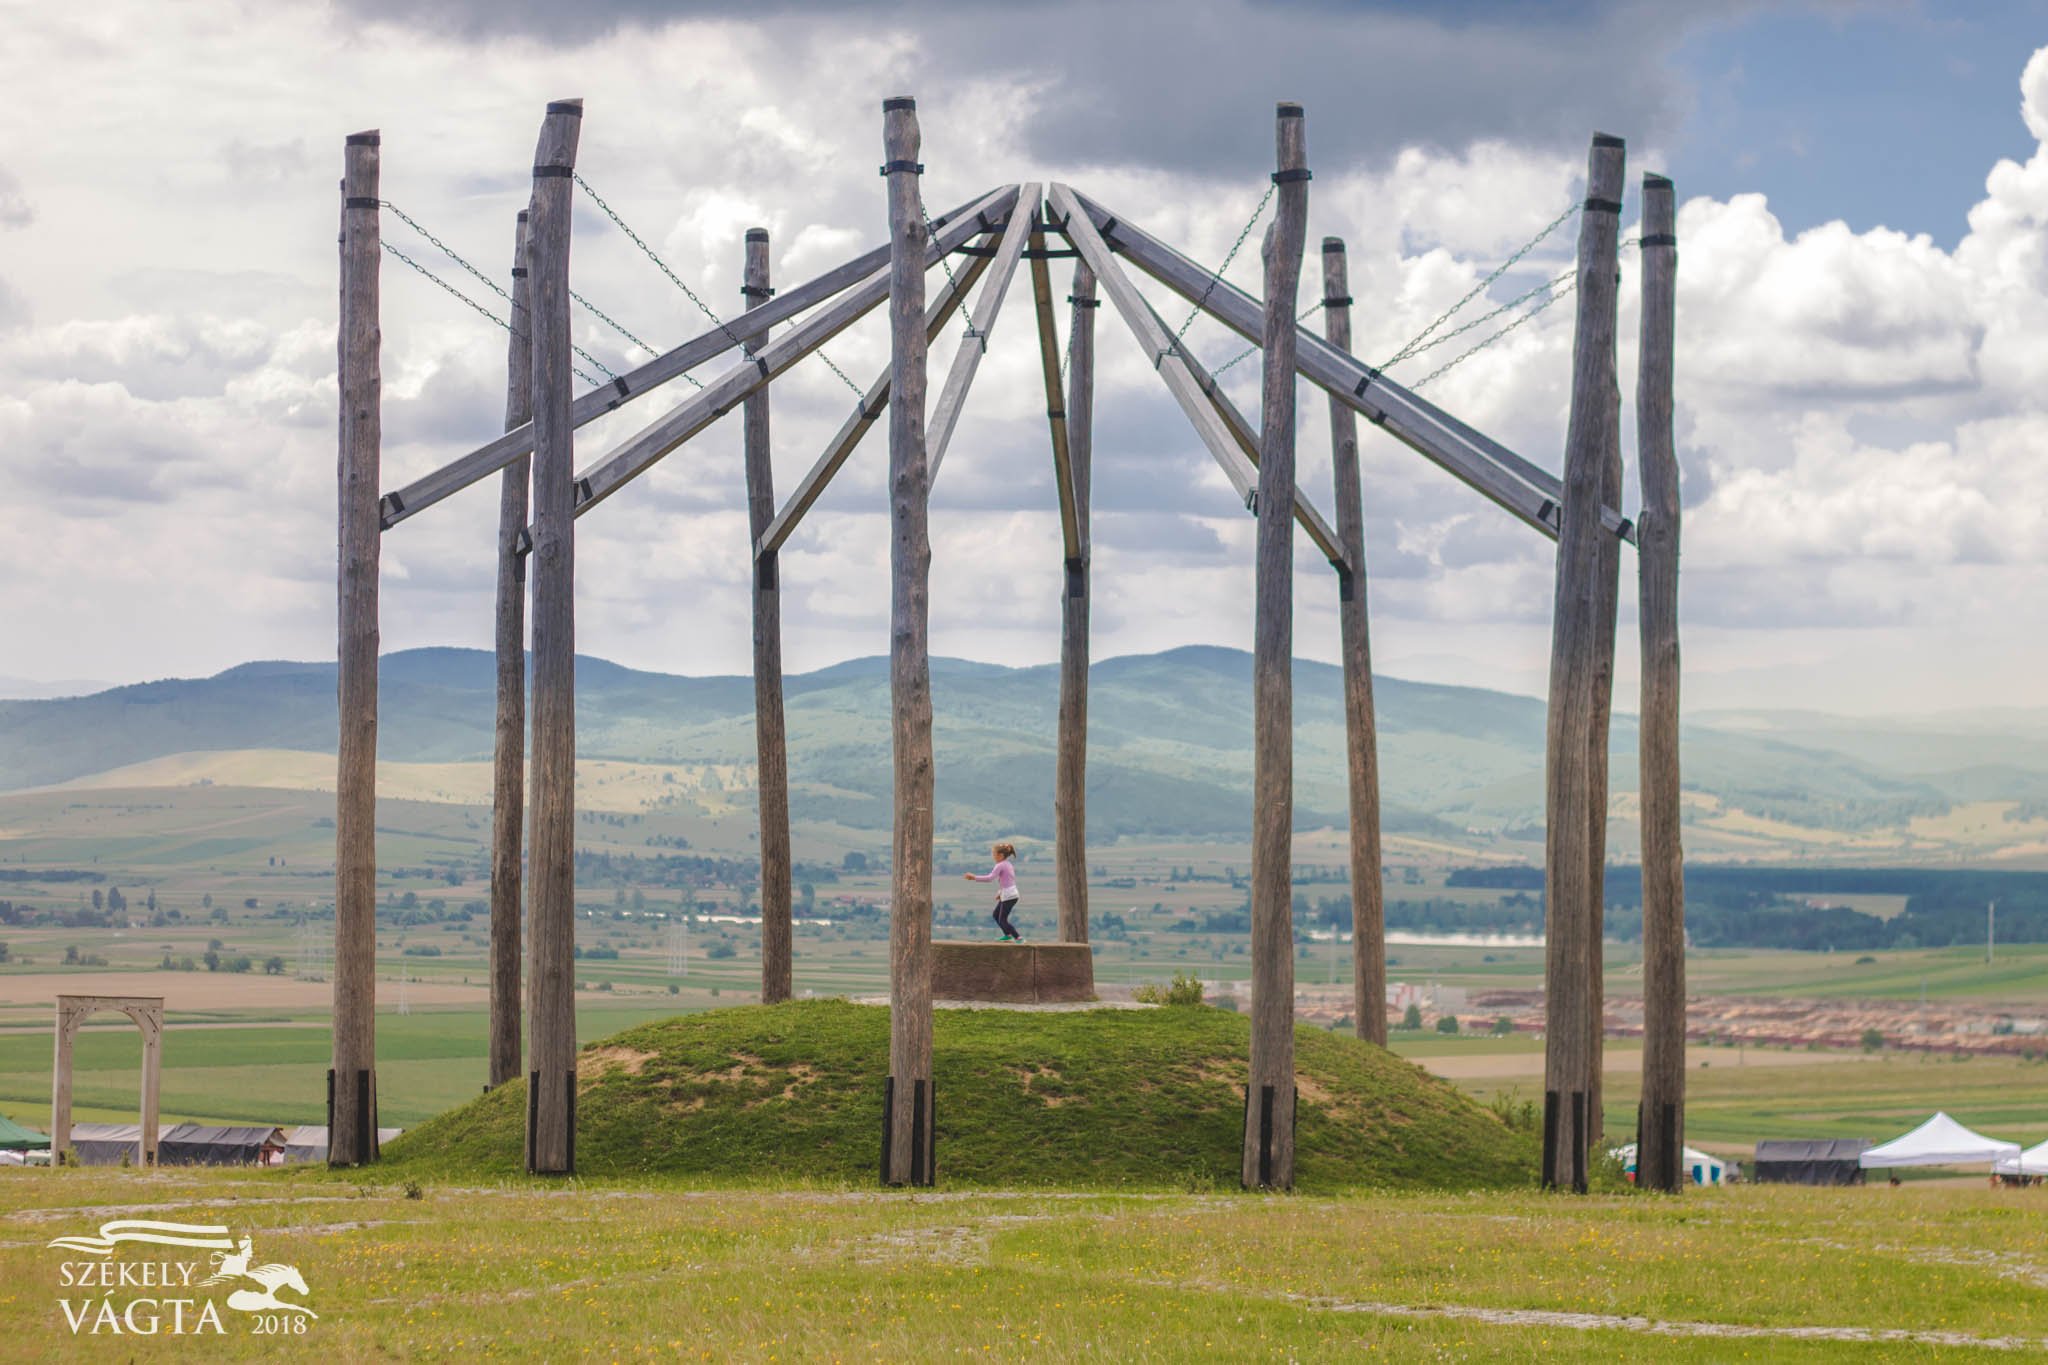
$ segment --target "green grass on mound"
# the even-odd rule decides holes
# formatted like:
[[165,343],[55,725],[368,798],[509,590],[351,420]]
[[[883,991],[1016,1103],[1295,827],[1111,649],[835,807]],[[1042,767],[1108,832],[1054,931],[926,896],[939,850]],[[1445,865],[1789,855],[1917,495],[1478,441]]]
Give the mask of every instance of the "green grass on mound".
[[[935,1017],[937,1165],[943,1184],[997,1186],[1234,1187],[1237,1182],[1249,1024],[1243,1016],[1214,1008],[1053,1012],[939,1010]],[[581,1174],[603,1178],[655,1174],[735,1180],[875,1182],[888,1044],[887,1009],[827,999],[695,1013],[635,1027],[582,1049],[576,1159]],[[1448,1084],[1376,1046],[1305,1027],[1297,1032],[1299,1188],[1510,1186],[1534,1181],[1537,1145]],[[425,1175],[506,1175],[520,1172],[526,1086],[513,1083],[414,1128],[387,1149],[384,1169]]]

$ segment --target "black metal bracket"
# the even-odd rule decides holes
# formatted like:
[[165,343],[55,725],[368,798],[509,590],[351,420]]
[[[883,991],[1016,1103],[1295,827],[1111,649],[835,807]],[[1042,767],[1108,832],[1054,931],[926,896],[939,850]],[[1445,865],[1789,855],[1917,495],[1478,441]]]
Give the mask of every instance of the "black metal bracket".
[[925,169],[923,163],[900,160],[895,160],[884,163],[879,169],[879,174],[884,177],[893,173],[904,172],[922,174]]

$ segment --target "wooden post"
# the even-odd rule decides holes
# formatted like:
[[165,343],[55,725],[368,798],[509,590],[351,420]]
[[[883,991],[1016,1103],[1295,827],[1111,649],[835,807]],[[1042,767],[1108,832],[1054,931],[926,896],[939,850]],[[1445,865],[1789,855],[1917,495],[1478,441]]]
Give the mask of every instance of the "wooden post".
[[1669,178],[1649,173],[1644,177],[1641,252],[1643,276],[1636,407],[1642,508],[1637,526],[1641,660],[1640,784],[1643,894],[1644,992],[1644,1056],[1638,1140],[1638,1187],[1676,1192],[1684,1187],[1683,1139],[1685,1104],[1686,987],[1679,733],[1680,661],[1678,594],[1681,500],[1673,433],[1676,244],[1674,188]]
[[934,1181],[931,1115],[932,1023],[930,982],[934,772],[928,642],[930,552],[927,522],[928,469],[926,459],[927,338],[924,324],[926,236],[918,181],[921,138],[913,98],[897,97],[883,101],[891,254],[889,298],[892,356],[889,428],[891,519],[891,674],[894,808],[891,919],[891,1037],[881,1175],[887,1185],[929,1185]]
[[576,1030],[574,988],[574,556],[575,466],[568,284],[574,167],[581,126],[581,100],[549,103],[535,152],[528,252],[532,357],[533,489],[534,514],[531,555],[533,676],[532,719],[534,814],[531,844],[531,992],[526,1161],[530,1173],[573,1174]]
[[[1338,537],[1346,562],[1338,567],[1340,640],[1345,705],[1350,819],[1350,879],[1353,911],[1354,1029],[1357,1038],[1386,1046],[1386,980],[1380,806],[1370,652],[1362,498],[1355,411],[1332,396],[1329,402]],[[1343,239],[1327,236],[1322,243],[1326,335],[1332,346],[1347,353],[1352,345],[1347,260]]]
[[140,1117],[141,1127],[139,1163],[145,1168],[157,1165],[159,1151],[162,1036],[163,1024],[161,1002],[153,1008],[131,1009],[126,1011],[143,1032],[144,1043]]
[[[495,615],[496,709],[495,719],[489,963],[490,987],[488,1082],[493,1089],[520,1074],[523,840],[526,703],[525,626],[526,559],[525,540],[529,508],[530,455],[523,454],[506,467],[501,482]],[[527,260],[528,212],[517,214],[505,414],[507,432],[526,425],[531,415],[532,371]]]
[[1062,494],[1072,499],[1078,552],[1065,561],[1055,798],[1055,875],[1058,899],[1058,936],[1062,942],[1088,942],[1088,879],[1085,804],[1090,648],[1092,429],[1094,322],[1097,305],[1095,276],[1085,263],[1077,261],[1072,285],[1067,391],[1064,405],[1070,485]]
[[381,447],[379,133],[352,133],[346,140],[342,214],[339,358],[339,518],[338,745],[336,794],[335,933],[331,1086],[335,1097],[330,1123],[329,1164],[345,1167],[376,1156],[374,1107],[375,929],[376,860],[375,831],[379,632],[378,602],[381,523],[378,503]]
[[[753,662],[757,755],[762,932],[761,998],[764,1004],[789,1000],[793,994],[792,927],[792,872],[780,627],[778,550],[771,549],[755,556],[753,594]],[[764,384],[743,401],[743,445],[750,520],[750,545],[757,544],[776,516],[771,464],[769,387]],[[746,232],[742,291],[748,312],[763,306],[771,296],[768,232],[754,227]],[[767,335],[742,332],[750,353]]]
[[1283,102],[1277,106],[1276,215],[1263,244],[1264,281],[1263,384],[1257,498],[1256,605],[1254,663],[1254,784],[1251,886],[1252,1023],[1241,1179],[1245,1188],[1292,1188],[1294,1172],[1294,950],[1291,909],[1293,528],[1295,503],[1296,301],[1304,247],[1308,196],[1303,107]]
[[51,1164],[53,1168],[65,1164],[72,1128],[73,1050],[76,1028],[72,1017],[73,1013],[61,996],[57,1004],[52,1081],[52,1106],[49,1137],[51,1141]]
[[1625,149],[1620,139],[1596,133],[1589,156],[1588,195],[1580,225],[1573,383],[1556,574],[1546,753],[1546,1007],[1544,1184],[1585,1190],[1595,1091],[1589,1010],[1597,1013],[1587,933],[1596,922],[1601,889],[1592,865],[1593,746],[1596,740],[1601,544],[1610,537],[1599,516],[1610,459],[1618,444],[1619,400],[1615,364],[1618,226]]

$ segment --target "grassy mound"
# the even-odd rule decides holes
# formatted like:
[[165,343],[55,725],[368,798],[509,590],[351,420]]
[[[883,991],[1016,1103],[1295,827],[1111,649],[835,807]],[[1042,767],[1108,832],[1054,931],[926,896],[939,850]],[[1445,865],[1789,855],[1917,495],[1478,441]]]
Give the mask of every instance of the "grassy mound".
[[[951,1186],[1235,1187],[1237,1181],[1249,1024],[1238,1014],[1206,1007],[1052,1013],[940,1010],[935,1017],[937,1159],[941,1183]],[[579,1060],[577,1168],[590,1176],[678,1175],[715,1178],[873,1182],[876,1178],[889,1029],[886,1009],[829,1000],[715,1010],[639,1026],[585,1047]],[[1537,1146],[1451,1086],[1381,1049],[1320,1030],[1297,1031],[1299,1188],[1468,1187],[1526,1184],[1536,1177]],[[385,1149],[387,1169],[448,1177],[519,1173],[526,1097],[523,1081],[506,1086],[414,1128]]]

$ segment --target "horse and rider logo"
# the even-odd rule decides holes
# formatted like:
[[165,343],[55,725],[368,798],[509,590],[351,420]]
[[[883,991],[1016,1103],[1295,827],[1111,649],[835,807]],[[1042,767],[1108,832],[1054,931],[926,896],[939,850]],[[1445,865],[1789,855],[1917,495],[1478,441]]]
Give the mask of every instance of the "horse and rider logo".
[[[304,1303],[278,1296],[285,1291],[303,1299],[311,1292],[297,1267],[280,1263],[255,1264],[252,1236],[231,1237],[226,1226],[129,1219],[102,1223],[98,1234],[57,1237],[49,1247],[98,1259],[65,1262],[61,1283],[82,1289],[142,1288],[162,1295],[165,1291],[235,1285],[225,1301],[228,1308],[252,1315],[294,1315],[311,1321],[319,1316]],[[76,1333],[89,1319],[116,1332],[154,1332],[156,1317],[166,1310],[181,1324],[190,1314],[200,1329],[222,1330],[210,1301],[161,1297],[134,1299],[118,1307],[110,1294],[100,1301],[86,1300],[74,1314],[70,1299],[62,1301]],[[113,1253],[130,1244],[209,1251],[206,1262],[180,1260],[120,1261]],[[277,1317],[266,1317],[258,1321],[257,1330],[276,1330]],[[135,1315],[140,1304],[151,1327],[137,1327]],[[212,1270],[202,1278],[202,1264]]]

